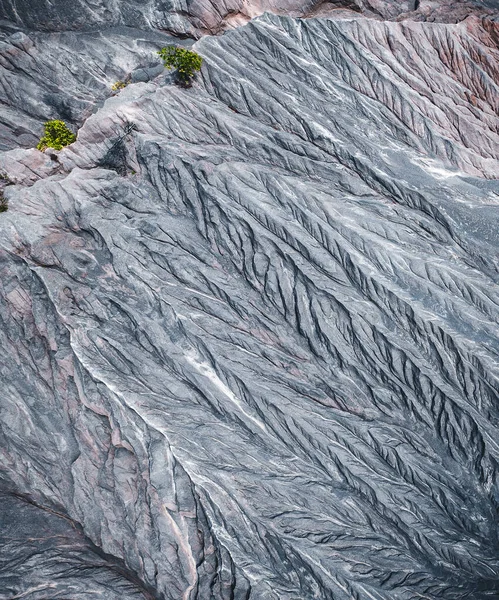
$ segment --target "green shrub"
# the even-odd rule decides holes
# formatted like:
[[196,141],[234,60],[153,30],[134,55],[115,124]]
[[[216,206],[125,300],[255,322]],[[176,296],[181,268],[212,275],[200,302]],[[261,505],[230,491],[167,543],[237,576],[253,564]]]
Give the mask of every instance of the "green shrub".
[[181,83],[186,84],[190,82],[196,72],[200,70],[202,65],[203,60],[201,56],[195,52],[187,49],[178,47],[172,45],[164,48],[158,51],[159,56],[161,57],[165,66],[169,69],[177,69],[177,76]]
[[52,120],[44,123],[45,132],[36,148],[42,151],[49,147],[60,151],[62,148],[71,144],[76,140],[76,136],[66,125],[63,121],[57,120]]

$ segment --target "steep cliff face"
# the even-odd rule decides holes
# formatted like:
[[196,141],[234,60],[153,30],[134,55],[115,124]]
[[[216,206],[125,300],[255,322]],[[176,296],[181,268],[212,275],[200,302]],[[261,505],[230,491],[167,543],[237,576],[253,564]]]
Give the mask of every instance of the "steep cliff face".
[[[193,47],[204,57],[204,67],[191,88],[176,87],[169,75],[155,71],[154,50],[171,39],[163,33],[120,29],[98,33],[36,33],[5,28],[1,86],[5,94],[0,170],[15,183],[4,188],[10,210],[0,214],[0,412],[1,509],[0,598],[211,600],[352,600],[490,600],[499,594],[498,478],[499,370],[499,238],[498,23],[475,16],[455,25],[343,17],[301,19],[267,14],[221,36],[201,38]],[[27,147],[56,103],[43,95],[51,85],[54,98],[69,107],[68,120],[81,126],[77,142],[59,153],[14,148],[17,126]],[[135,83],[109,98],[109,83],[132,72]],[[49,69],[58,47],[64,58]]]

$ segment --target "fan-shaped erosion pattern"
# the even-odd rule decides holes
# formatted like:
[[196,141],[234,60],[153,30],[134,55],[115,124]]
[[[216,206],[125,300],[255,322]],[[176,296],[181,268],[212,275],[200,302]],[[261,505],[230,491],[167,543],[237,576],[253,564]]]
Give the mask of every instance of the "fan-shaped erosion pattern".
[[[205,37],[193,45],[205,60],[192,88],[178,88],[166,74],[139,77],[114,97],[99,96],[107,79],[138,68],[165,38],[153,32],[144,44],[129,44],[124,65],[119,52],[109,54],[108,73],[98,75],[97,60],[66,76],[68,89],[79,89],[91,108],[75,143],[51,157],[34,150],[13,149],[0,153],[0,169],[14,181],[3,190],[10,209],[0,214],[0,427],[1,501],[0,599],[253,600],[491,600],[499,596],[498,481],[499,438],[498,249],[498,22],[476,16],[451,24],[355,18],[299,19],[267,14],[219,37]],[[57,39],[77,49],[91,33],[50,34],[42,39],[26,30],[31,65],[47,65]],[[19,104],[14,96],[5,104],[33,137],[40,120],[32,103]],[[122,29],[94,37],[95,58],[127,34]],[[12,149],[14,125],[6,124],[4,144]],[[10,76],[28,85],[30,75],[15,69]]]

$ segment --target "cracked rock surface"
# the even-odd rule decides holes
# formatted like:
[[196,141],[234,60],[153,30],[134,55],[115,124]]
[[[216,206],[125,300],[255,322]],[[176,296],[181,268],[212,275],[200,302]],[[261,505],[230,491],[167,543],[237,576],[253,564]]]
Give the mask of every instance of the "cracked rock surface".
[[[57,48],[90,56],[79,70],[68,69],[66,103],[80,128],[76,143],[53,155],[14,146],[18,126],[27,148],[54,104],[38,92],[21,103],[1,66],[2,88],[10,94],[3,106],[1,169],[13,183],[3,188],[10,210],[0,214],[0,493],[0,599],[309,600],[492,600],[499,596],[499,287],[499,118],[499,25],[493,17],[472,16],[456,24],[371,19],[341,15],[337,18],[298,18],[267,14],[219,37],[204,37],[193,45],[205,61],[191,88],[176,87],[169,75],[155,71],[154,50],[170,39],[165,33],[120,28],[101,33],[33,33],[11,24],[1,56],[14,65],[10,80],[27,87]],[[133,72],[135,82],[109,98],[107,82]],[[51,74],[54,89],[61,87],[59,65]]]

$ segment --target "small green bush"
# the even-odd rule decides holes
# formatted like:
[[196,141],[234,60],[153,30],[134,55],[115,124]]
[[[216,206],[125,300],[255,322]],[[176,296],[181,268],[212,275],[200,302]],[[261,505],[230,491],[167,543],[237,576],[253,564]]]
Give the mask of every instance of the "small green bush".
[[36,148],[42,151],[49,147],[60,151],[62,148],[71,144],[76,140],[76,136],[66,125],[63,121],[57,120],[52,120],[44,123],[45,132]]
[[172,45],[164,48],[158,51],[158,55],[162,58],[164,65],[169,69],[177,69],[177,76],[181,83],[188,84],[191,80],[197,71],[201,69],[203,60],[201,56],[195,52],[187,49],[178,47]]

